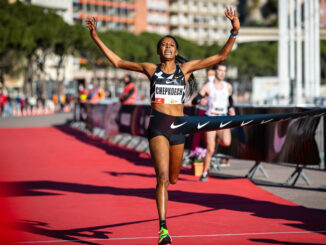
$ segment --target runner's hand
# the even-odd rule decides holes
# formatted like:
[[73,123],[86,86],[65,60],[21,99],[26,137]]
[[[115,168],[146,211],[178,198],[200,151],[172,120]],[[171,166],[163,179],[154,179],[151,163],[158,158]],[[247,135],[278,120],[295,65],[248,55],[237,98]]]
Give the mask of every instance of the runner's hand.
[[95,18],[93,17],[89,19],[86,19],[86,25],[90,31],[91,36],[93,36],[97,34],[96,32],[96,28],[97,22]]
[[230,7],[231,8],[226,8],[225,12],[225,16],[231,21],[233,28],[233,33],[238,33],[238,32],[240,28],[240,24],[237,14],[236,10],[234,10]]

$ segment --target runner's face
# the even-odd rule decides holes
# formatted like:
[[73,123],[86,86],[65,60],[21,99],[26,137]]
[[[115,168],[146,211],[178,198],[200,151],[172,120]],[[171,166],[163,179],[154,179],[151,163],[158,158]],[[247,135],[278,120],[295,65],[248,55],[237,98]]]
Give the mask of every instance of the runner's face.
[[215,70],[208,70],[207,73],[207,80],[210,81],[214,81],[215,80],[215,76],[216,74]]
[[159,54],[163,60],[170,60],[175,58],[175,57],[178,53],[176,46],[176,44],[172,38],[167,37],[166,39],[165,37],[161,43],[160,47]]
[[123,79],[125,83],[128,83],[129,82],[129,78],[126,76],[125,75]]
[[207,77],[214,76],[215,76],[215,70],[208,70],[207,73]]
[[217,67],[216,72],[216,77],[218,81],[223,81],[225,77],[226,73],[226,66],[221,66],[221,65]]

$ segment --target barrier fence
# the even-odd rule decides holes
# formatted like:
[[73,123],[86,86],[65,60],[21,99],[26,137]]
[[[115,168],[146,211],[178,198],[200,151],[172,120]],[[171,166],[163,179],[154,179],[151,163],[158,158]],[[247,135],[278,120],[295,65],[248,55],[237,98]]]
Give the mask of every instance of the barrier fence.
[[[218,147],[217,152],[238,159],[252,160],[258,163],[263,162],[279,164],[290,164],[298,166],[325,170],[324,156],[325,148],[325,122],[324,117],[309,117],[311,118],[295,119],[285,121],[231,129],[232,141],[230,147]],[[147,135],[147,127],[149,123],[150,105],[122,105],[118,103],[110,104],[84,104],[77,104],[75,111],[75,120],[85,122],[87,129],[91,131],[102,129],[102,133],[104,138],[120,137],[120,141],[123,140],[122,134],[133,144],[141,148],[146,147],[138,142]],[[300,112],[308,108],[288,107],[260,107],[240,106],[236,108],[237,115],[281,113]],[[202,133],[197,133],[186,136],[185,148],[189,150],[199,146],[204,147],[203,137]],[[195,107],[185,107],[184,111],[185,115],[204,115],[204,111]]]

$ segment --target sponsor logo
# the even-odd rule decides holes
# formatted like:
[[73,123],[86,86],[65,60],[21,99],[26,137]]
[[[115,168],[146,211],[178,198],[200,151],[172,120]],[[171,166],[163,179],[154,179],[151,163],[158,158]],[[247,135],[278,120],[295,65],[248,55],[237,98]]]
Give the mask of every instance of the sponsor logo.
[[155,98],[155,103],[164,103],[164,98]]
[[243,121],[241,124],[241,126],[244,126],[252,122],[253,122],[253,120],[249,120],[251,121],[245,122]]
[[201,125],[200,124],[199,122],[197,128],[200,129],[207,125],[209,122],[207,122]]
[[226,126],[232,122],[233,121],[230,121],[225,123],[221,122],[220,124],[220,128],[222,128]]
[[170,127],[172,128],[170,129],[175,129],[180,127],[187,123],[188,122],[181,123],[183,124],[174,125],[174,122],[173,122]]
[[272,121],[274,119],[268,119],[270,120],[265,120],[267,121],[263,120],[259,123],[261,124],[264,124]]

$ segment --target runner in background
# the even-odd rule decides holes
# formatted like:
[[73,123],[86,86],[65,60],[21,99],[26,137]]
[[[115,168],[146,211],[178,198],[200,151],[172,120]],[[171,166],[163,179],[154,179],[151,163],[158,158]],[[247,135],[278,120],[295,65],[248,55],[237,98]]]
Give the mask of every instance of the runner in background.
[[[207,98],[207,109],[205,114],[208,116],[218,116],[235,115],[235,111],[233,106],[232,91],[232,85],[224,80],[226,73],[226,64],[221,63],[216,65],[214,78],[208,79],[208,81],[202,88],[197,95],[192,101],[193,105],[199,104],[205,98]],[[212,157],[215,151],[216,142],[222,146],[229,146],[231,143],[231,134],[230,129],[223,129],[225,130],[209,131],[205,132],[205,140],[207,151],[204,160],[204,167],[202,175],[200,178],[201,181],[208,181],[208,172],[210,165]],[[224,161],[228,161],[228,159],[221,159]]]

